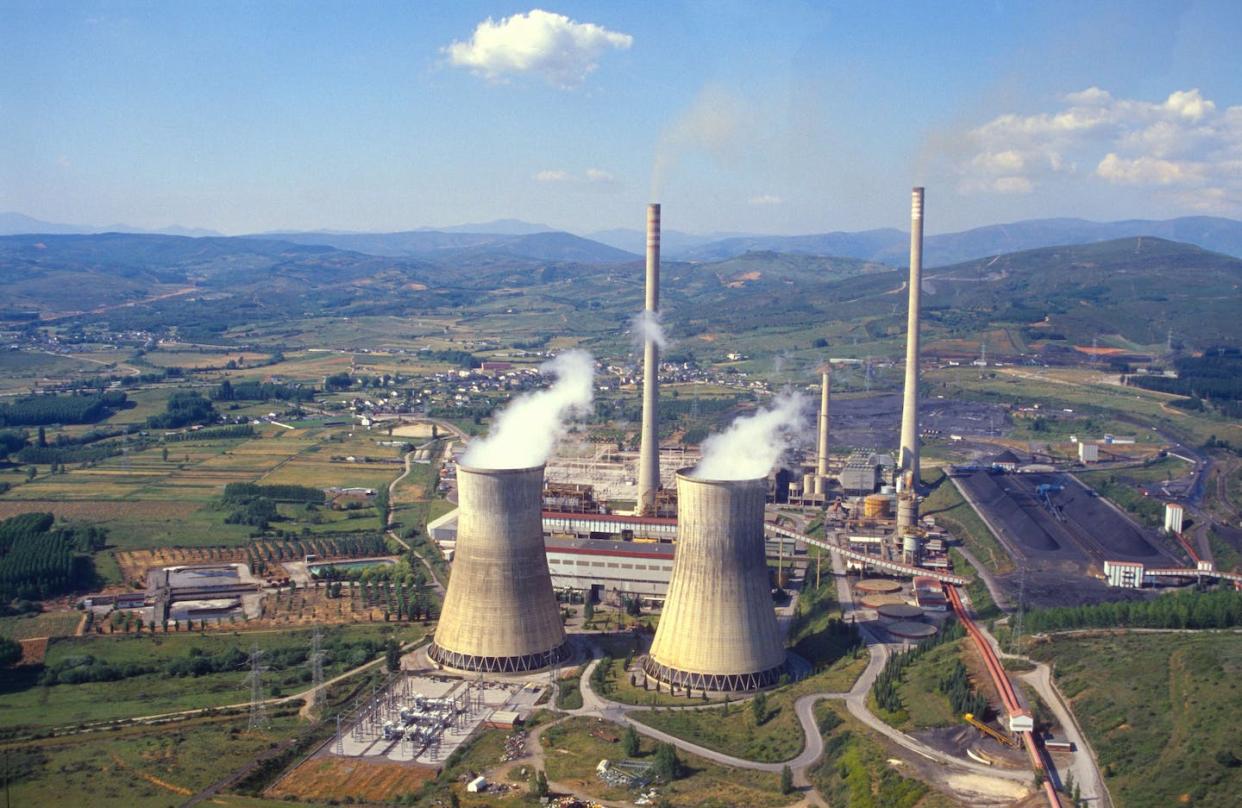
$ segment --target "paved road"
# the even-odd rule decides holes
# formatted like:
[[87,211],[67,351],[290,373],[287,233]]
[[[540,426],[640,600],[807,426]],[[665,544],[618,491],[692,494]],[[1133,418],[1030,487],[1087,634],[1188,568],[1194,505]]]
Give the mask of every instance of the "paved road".
[[1111,808],[1112,802],[1097,764],[1094,751],[1087,742],[1072,712],[1065,703],[1052,679],[1050,665],[1036,662],[1036,670],[1023,674],[1019,678],[1035,689],[1046,704],[1051,708],[1064,732],[1065,739],[1075,744],[1069,769],[1080,789],[1081,795],[1090,805]]
[[992,574],[965,545],[960,545],[956,548],[967,561],[974,566],[977,573],[984,583],[997,607],[1006,612],[1011,612],[1013,608],[1004,592],[1000,587]]

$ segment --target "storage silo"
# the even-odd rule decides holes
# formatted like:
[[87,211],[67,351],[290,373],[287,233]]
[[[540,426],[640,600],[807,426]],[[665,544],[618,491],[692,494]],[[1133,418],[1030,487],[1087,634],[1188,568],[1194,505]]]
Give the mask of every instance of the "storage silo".
[[713,480],[694,478],[684,470],[677,474],[678,504],[678,542],[669,589],[659,626],[644,668],[648,676],[671,685],[709,691],[747,691],[775,685],[787,670],[786,656],[773,605],[764,548],[763,528],[766,479]]
[[427,654],[440,665],[461,670],[506,673],[534,671],[559,663],[571,654],[551,582],[542,533],[541,507],[544,466],[516,469],[490,469],[457,466],[459,512],[457,542],[453,568],[437,630]]

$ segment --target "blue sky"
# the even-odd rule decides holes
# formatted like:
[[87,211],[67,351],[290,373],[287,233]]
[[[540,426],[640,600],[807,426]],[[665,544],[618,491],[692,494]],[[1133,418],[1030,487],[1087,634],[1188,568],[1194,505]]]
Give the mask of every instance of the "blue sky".
[[1197,214],[1242,216],[1242,5],[1236,2],[558,3],[55,3],[0,0],[0,208],[60,222],[160,227],[175,223],[237,233],[286,228],[391,230],[514,217],[579,231],[643,225],[643,204],[655,196],[664,203],[666,227],[694,231],[810,232],[904,225],[910,185],[928,185],[927,229],[935,232],[1032,217],[1065,216],[1110,219]]

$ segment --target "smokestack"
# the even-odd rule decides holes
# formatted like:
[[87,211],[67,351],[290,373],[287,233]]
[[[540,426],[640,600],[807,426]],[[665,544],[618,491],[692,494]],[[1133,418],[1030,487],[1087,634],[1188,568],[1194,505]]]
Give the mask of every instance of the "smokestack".
[[[646,333],[644,341],[644,370],[642,419],[638,476],[638,494],[637,513],[642,516],[655,515],[656,494],[660,486],[658,427],[658,384],[659,348],[652,334]],[[651,203],[647,210],[646,277],[645,313],[654,319],[659,307],[660,238],[661,204]]]
[[826,365],[822,370],[821,387],[821,400],[819,416],[819,424],[817,460],[817,471],[815,485],[815,493],[822,495],[826,494],[828,471],[829,435],[830,367]]
[[678,540],[668,594],[652,647],[643,668],[648,676],[671,685],[711,691],[747,691],[775,685],[786,671],[785,653],[771,598],[763,536],[764,504],[767,488],[766,479],[714,480],[694,478],[684,471],[677,474],[678,508]]
[[912,191],[911,218],[910,267],[908,297],[908,332],[906,358],[904,400],[900,449],[900,468],[911,473],[911,484],[916,487],[920,484],[918,395],[920,346],[919,341],[923,227],[924,187],[915,187]]
[[436,663],[459,670],[510,673],[521,673],[550,667],[571,655],[551,582],[542,533],[541,509],[544,466],[519,469],[470,468],[458,465],[457,476],[459,503],[458,536],[452,574],[429,657]]

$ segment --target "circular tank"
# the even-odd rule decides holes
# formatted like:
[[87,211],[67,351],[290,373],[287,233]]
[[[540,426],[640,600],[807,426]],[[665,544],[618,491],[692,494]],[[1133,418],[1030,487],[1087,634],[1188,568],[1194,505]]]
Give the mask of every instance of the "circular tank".
[[870,494],[864,500],[864,505],[863,514],[865,518],[883,518],[888,516],[890,499],[886,496],[881,494]]
[[457,466],[459,513],[455,560],[435,636],[427,654],[436,662],[454,669],[503,673],[519,673],[547,668],[569,656],[569,648],[551,582],[542,533],[541,504],[544,466],[521,469],[485,469]]
[[884,604],[877,607],[877,612],[882,618],[900,621],[914,621],[919,620],[923,617],[924,613],[920,607],[903,602]]
[[927,623],[911,622],[896,622],[884,626],[885,630],[893,636],[904,639],[919,640],[933,636],[939,632],[936,627]]
[[666,601],[644,670],[657,680],[698,690],[725,691],[753,690],[775,684],[787,671],[783,640],[775,618],[764,548],[763,528],[766,479],[726,481],[697,479],[683,471],[677,474],[678,508],[678,543]]
[[869,594],[881,594],[898,592],[902,589],[901,584],[895,581],[884,579],[867,579],[858,582],[855,586],[856,590]]
[[860,599],[860,603],[865,607],[874,609],[887,604],[905,603],[905,602],[900,596],[891,594],[874,594],[865,596]]

